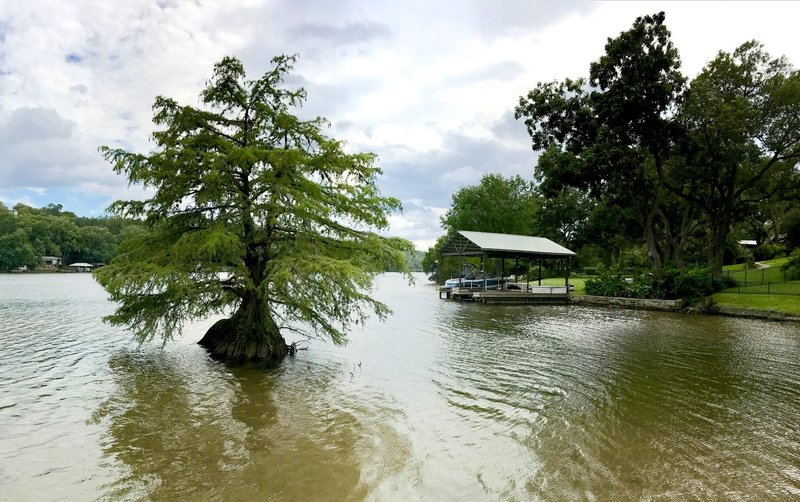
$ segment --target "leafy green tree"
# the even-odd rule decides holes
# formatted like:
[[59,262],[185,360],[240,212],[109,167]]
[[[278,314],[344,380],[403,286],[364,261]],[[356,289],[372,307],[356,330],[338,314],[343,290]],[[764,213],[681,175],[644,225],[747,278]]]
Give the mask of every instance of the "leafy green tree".
[[533,229],[534,217],[538,204],[532,184],[518,176],[506,178],[498,174],[485,174],[478,185],[464,187],[453,193],[451,207],[441,219],[441,225],[448,232],[462,230],[529,235]]
[[[449,239],[451,234],[446,234],[438,237],[434,245],[428,249],[421,261],[422,269],[428,276],[431,281],[441,282],[446,278],[458,276],[459,271],[459,260],[455,258],[441,257],[440,254],[444,246]],[[441,271],[440,268],[440,258],[444,258],[441,263]]]
[[36,262],[36,257],[27,235],[23,228],[19,227],[15,214],[0,201],[0,271],[6,271],[13,270],[23,266],[35,266]]
[[680,242],[667,240],[665,236],[684,213],[671,214],[673,206],[667,199],[674,196],[659,181],[659,174],[675,149],[672,141],[674,125],[671,117],[686,80],[680,72],[680,60],[661,13],[637,18],[631,28],[606,43],[604,55],[590,66],[589,80],[579,79],[560,82],[541,83],[520,100],[515,113],[517,118],[523,118],[532,140],[533,150],[542,151],[535,171],[545,197],[553,198],[568,186],[585,191],[598,200],[625,209],[627,217],[638,223],[653,267],[660,270],[671,255],[669,246]]
[[117,244],[115,236],[105,227],[94,225],[88,226],[78,227],[78,231],[76,257],[85,262],[94,263],[106,263],[111,260],[116,251]]
[[278,362],[289,351],[282,333],[288,330],[343,342],[349,323],[363,321],[371,310],[384,317],[389,308],[367,295],[374,275],[392,266],[405,271],[405,253],[413,248],[406,240],[382,237],[369,230],[387,228],[387,214],[401,207],[398,200],[381,196],[374,182],[380,173],[372,153],[346,153],[340,142],[323,134],[324,119],[302,120],[289,111],[305,99],[304,90],[290,90],[281,85],[296,58],[283,56],[273,59],[273,68],[257,80],[247,80],[241,62],[229,56],[215,65],[213,75],[201,95],[203,109],[180,105],[170,98],[157,97],[154,107],[154,122],[159,128],[152,136],[157,150],[147,155],[103,147],[106,158],[131,181],[156,190],[147,201],[118,201],[111,207],[116,214],[146,219],[147,231],[123,241],[118,255],[95,275],[120,307],[107,320],[114,324],[129,325],[142,340],[161,335],[165,340],[177,334],[185,321],[222,313],[232,315],[215,323],[200,342],[216,357],[232,362]]
[[[491,173],[483,176],[479,184],[463,187],[455,192],[452,196],[451,208],[441,217],[441,226],[447,233],[439,238],[434,246],[429,249],[422,261],[423,269],[433,281],[459,274],[459,259],[445,257],[440,266],[440,251],[451,235],[458,230],[465,230],[526,235],[531,235],[539,203],[532,183],[517,176],[506,178],[501,175]],[[476,261],[476,266],[479,262],[474,259],[466,261]],[[442,277],[439,277],[440,268]]]
[[540,207],[536,214],[535,225],[535,234],[542,236],[561,243],[572,249],[578,249],[586,242],[590,216],[598,203],[585,192],[573,187],[566,187],[565,189],[549,197],[543,195],[539,197]]
[[25,233],[22,229],[16,229],[15,231],[0,235],[0,270],[13,270],[23,266],[32,267],[36,266],[36,256],[32,247]]
[[78,257],[77,248],[78,229],[68,216],[59,216],[54,214],[48,209],[38,209],[20,204],[14,207],[19,227],[25,231],[28,240],[31,244],[37,257],[48,256],[55,256],[62,257],[65,262],[73,261]]
[[686,132],[683,148],[687,160],[679,174],[666,179],[675,192],[700,209],[706,217],[708,228],[708,264],[715,278],[721,273],[726,242],[734,224],[747,218],[759,203],[766,200],[796,177],[796,168],[800,155],[800,74],[783,58],[773,59],[757,41],[749,41],[730,53],[722,52],[692,81],[686,100],[682,105],[678,117]]

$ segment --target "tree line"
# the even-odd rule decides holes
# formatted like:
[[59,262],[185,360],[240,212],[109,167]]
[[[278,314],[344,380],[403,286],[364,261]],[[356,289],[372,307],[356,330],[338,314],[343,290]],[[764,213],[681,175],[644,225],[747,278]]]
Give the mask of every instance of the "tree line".
[[[773,58],[758,41],[747,41],[731,52],[720,51],[692,80],[682,73],[680,58],[662,13],[638,18],[630,29],[607,41],[604,54],[589,66],[587,77],[540,83],[519,100],[514,115],[524,123],[539,158],[531,180],[486,175],[478,186],[462,188],[454,194],[451,209],[441,220],[444,231],[467,230],[543,235],[579,252],[579,265],[619,268],[635,265],[657,272],[702,264],[718,279],[725,263],[737,258],[737,239],[755,239],[760,245],[756,252],[766,255],[799,245],[800,211],[796,202],[800,191],[800,73],[784,58]],[[426,255],[425,270],[433,271],[445,236]]]
[[42,208],[35,208],[21,203],[9,208],[0,201],[0,271],[9,271],[25,267],[32,269],[41,265],[43,256],[52,256],[61,258],[64,265],[75,262],[106,263],[115,255],[119,242],[141,229],[141,222],[117,217],[81,217],[69,211],[64,211],[62,204],[50,204]]

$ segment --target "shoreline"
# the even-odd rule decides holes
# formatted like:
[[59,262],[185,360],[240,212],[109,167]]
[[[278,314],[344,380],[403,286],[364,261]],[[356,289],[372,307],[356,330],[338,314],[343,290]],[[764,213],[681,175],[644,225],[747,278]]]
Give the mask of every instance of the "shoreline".
[[670,300],[638,299],[614,297],[606,297],[587,295],[576,295],[570,297],[570,304],[574,305],[595,306],[610,308],[623,308],[639,310],[670,312],[681,312],[689,314],[702,314],[741,318],[791,322],[800,322],[800,316],[774,310],[768,310],[750,309],[717,305],[706,306],[702,304],[687,305],[684,300]]

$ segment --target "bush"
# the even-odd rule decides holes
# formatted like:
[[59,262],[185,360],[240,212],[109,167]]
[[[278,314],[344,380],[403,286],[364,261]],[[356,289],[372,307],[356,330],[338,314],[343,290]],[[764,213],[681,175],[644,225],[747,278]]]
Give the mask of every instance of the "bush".
[[789,281],[796,280],[800,279],[800,249],[795,249],[790,256],[790,258],[782,267],[785,276],[785,280]]
[[683,271],[673,269],[666,269],[657,274],[646,273],[629,279],[624,279],[618,275],[603,275],[586,280],[585,287],[586,294],[592,295],[647,299],[684,299],[691,300],[710,295],[715,291],[710,272],[704,268],[696,268]]
[[715,291],[718,291],[731,288],[737,287],[738,283],[735,278],[731,277],[728,275],[724,275],[720,277],[713,281],[713,286]]
[[715,291],[711,273],[708,269],[699,267],[682,271],[674,270],[670,271],[672,284],[672,289],[666,293],[673,298],[694,299],[710,295]]
[[783,250],[782,246],[775,244],[771,242],[764,242],[753,250],[753,256],[755,260],[759,261],[763,261],[772,259],[780,256],[783,254]]
[[585,280],[585,291],[587,295],[617,297],[626,297],[626,282],[618,275],[602,275]]

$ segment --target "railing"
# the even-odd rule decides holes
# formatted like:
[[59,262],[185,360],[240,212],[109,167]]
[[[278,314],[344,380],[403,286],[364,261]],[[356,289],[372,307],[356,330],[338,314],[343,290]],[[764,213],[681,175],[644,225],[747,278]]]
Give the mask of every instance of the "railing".
[[736,286],[724,290],[724,292],[732,292],[744,294],[762,294],[785,295],[800,295],[800,281],[792,280],[794,281],[787,280],[785,271],[778,267],[756,269],[735,271],[726,271],[725,275],[736,283]]

